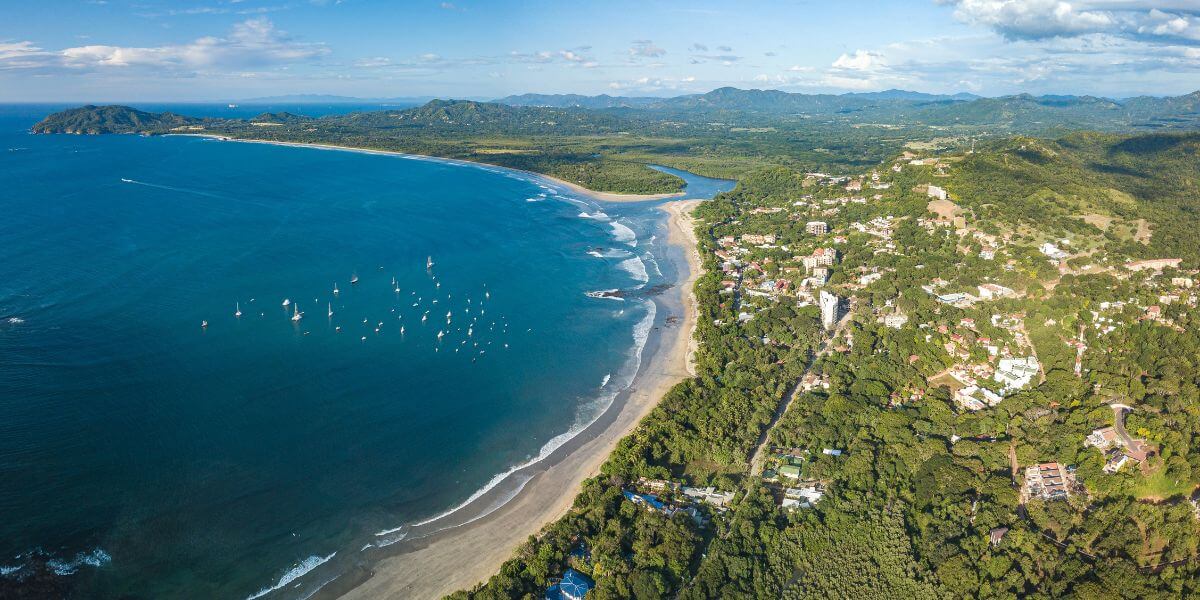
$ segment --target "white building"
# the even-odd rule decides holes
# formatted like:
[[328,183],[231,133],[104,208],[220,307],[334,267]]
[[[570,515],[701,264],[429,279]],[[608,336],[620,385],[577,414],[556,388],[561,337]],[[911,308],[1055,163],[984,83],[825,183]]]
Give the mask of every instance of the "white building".
[[1014,297],[1018,294],[1013,290],[1004,286],[992,283],[985,283],[977,287],[980,299],[989,300],[1010,297]]
[[958,390],[954,395],[955,401],[966,410],[972,411],[976,411],[997,405],[1002,399],[1002,397],[987,389],[975,385],[971,385]]
[[822,235],[828,233],[828,226],[826,222],[818,221],[811,221],[806,223],[806,232],[813,235]]
[[1039,363],[1035,355],[1023,358],[1004,358],[999,361],[994,377],[995,381],[1003,385],[1006,394],[1020,389],[1028,385],[1039,372]]
[[834,265],[837,261],[837,250],[832,248],[816,248],[811,256],[803,257],[802,261],[807,271],[818,267]]
[[940,200],[947,200],[948,196],[946,190],[938,186],[929,185],[927,192],[928,196],[935,199]]
[[1062,260],[1068,258],[1069,254],[1065,252],[1050,242],[1045,242],[1039,247],[1039,251],[1050,258],[1056,260]]
[[832,330],[835,326],[839,317],[839,306],[840,302],[838,296],[822,289],[819,296],[819,304],[823,326],[828,330]]
[[883,322],[885,326],[896,329],[900,329],[907,323],[909,319],[907,315],[903,313],[897,312],[884,317]]
[[810,483],[810,484],[795,488],[786,488],[785,493],[785,497],[782,505],[786,508],[798,508],[805,509],[810,508],[820,500],[824,494],[824,489],[817,483]]

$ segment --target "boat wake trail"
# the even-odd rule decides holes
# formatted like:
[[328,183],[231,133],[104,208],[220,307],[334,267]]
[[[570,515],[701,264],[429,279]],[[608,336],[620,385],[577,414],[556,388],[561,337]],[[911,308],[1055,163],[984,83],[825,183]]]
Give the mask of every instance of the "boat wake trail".
[[120,179],[124,183],[154,188],[168,191],[172,191],[191,194],[219,199],[225,199],[226,197],[221,195],[194,189],[176,187],[151,183],[125,178]]

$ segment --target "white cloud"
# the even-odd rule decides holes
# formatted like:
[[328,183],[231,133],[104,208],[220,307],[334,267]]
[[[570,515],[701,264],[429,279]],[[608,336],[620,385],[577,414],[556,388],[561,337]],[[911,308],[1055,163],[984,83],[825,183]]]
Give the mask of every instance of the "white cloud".
[[660,57],[666,54],[665,50],[657,46],[650,40],[635,40],[629,51],[630,56],[636,58],[655,58]]
[[29,41],[20,41],[18,42],[0,42],[0,71],[13,71],[31,69],[35,69],[52,65],[60,59],[55,53],[46,51]]
[[319,57],[329,53],[329,49],[326,45],[294,41],[265,18],[255,18],[236,24],[226,37],[206,36],[186,44],[151,47],[129,47],[102,45],[89,45],[63,49],[58,53],[64,65],[77,68],[144,67],[171,69],[239,68],[251,66],[264,66],[302,61]]
[[1200,44],[1200,4],[1194,0],[1079,0],[1072,2],[1061,0],[935,0],[939,4],[955,6],[955,17],[964,22],[989,27],[1010,40],[1027,39],[1034,40],[1102,33],[1140,39],[1161,41],[1182,40]]
[[842,69],[860,71],[870,70],[879,67],[883,64],[883,56],[879,53],[862,50],[857,50],[852,54],[843,54],[831,65],[837,69]]

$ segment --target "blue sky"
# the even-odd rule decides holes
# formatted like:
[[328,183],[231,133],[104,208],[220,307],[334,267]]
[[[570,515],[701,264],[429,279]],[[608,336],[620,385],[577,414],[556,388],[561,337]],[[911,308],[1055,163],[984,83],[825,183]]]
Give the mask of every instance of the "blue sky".
[[369,97],[424,96],[488,98],[523,92],[640,95],[671,95],[700,92],[727,85],[805,92],[866,91],[899,88],[941,93],[967,91],[991,96],[1018,92],[1092,94],[1121,97],[1140,94],[1180,94],[1200,89],[1200,0],[916,0],[670,1],[346,0],[41,0],[34,2],[0,0],[0,101],[139,101],[226,100],[279,94],[314,93]]

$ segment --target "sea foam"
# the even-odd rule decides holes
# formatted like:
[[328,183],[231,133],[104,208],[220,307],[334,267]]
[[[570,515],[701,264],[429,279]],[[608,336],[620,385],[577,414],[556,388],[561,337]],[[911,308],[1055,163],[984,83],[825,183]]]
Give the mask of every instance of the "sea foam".
[[253,600],[267,595],[290,584],[297,579],[303,576],[319,566],[327,562],[335,556],[336,552],[324,557],[314,555],[305,559],[289,570],[283,575],[275,585],[260,590],[254,594],[247,597],[247,600]]
[[641,258],[635,256],[624,260],[618,264],[618,267],[630,274],[635,280],[643,284],[649,282],[649,276],[645,264]]
[[635,232],[627,226],[619,222],[614,221],[610,223],[612,228],[614,239],[619,242],[627,244],[635,247],[637,242]]
[[[646,314],[633,328],[634,345],[624,369],[626,373],[617,389],[609,391],[580,407],[575,423],[566,431],[552,438],[541,447],[537,455],[496,475],[461,503],[432,517],[414,523],[376,532],[376,537],[383,537],[412,528],[430,524],[455,514],[487,493],[518,471],[541,462],[592,424],[607,410],[620,392],[631,385],[639,372],[642,354],[653,326],[656,313],[656,304],[651,300],[646,300],[642,305],[646,310]],[[468,524],[478,520],[497,510],[518,494],[532,477],[528,476],[523,478],[513,490],[495,502],[484,511],[465,522],[434,531]],[[376,542],[377,547],[385,547],[405,539],[409,531],[405,531],[396,538]],[[602,388],[606,387],[611,379],[611,373],[605,376]]]
[[52,569],[55,574],[60,575],[71,575],[77,572],[79,568],[85,566],[100,567],[111,562],[112,558],[107,552],[100,548],[96,548],[90,552],[84,553],[77,553],[71,560],[53,559],[47,561],[46,565]]

